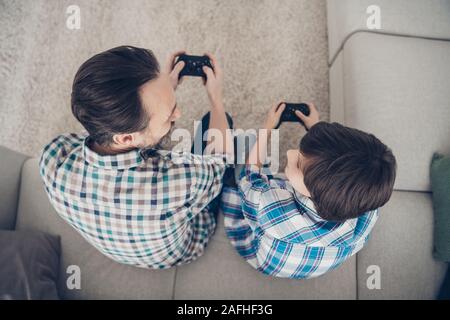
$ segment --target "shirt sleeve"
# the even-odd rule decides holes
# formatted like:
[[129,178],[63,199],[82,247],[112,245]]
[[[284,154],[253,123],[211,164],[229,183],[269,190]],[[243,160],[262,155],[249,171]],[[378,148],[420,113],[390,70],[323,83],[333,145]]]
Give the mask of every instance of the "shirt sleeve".
[[55,181],[55,176],[58,170],[67,158],[71,151],[82,144],[84,140],[88,135],[86,131],[79,134],[71,133],[59,135],[46,145],[42,151],[39,162],[40,174],[47,189],[51,188]]
[[240,174],[239,185],[239,190],[242,196],[243,201],[242,205],[243,213],[250,221],[255,222],[257,221],[258,213],[260,208],[261,198],[262,193],[263,193],[270,189],[270,184],[269,177],[261,172],[261,170],[258,166],[254,165],[246,165],[242,170]]
[[194,162],[191,167],[191,174],[192,178],[191,191],[194,196],[190,205],[190,210],[193,216],[194,215],[201,211],[214,199],[220,194],[223,183],[223,178],[226,168],[229,166],[226,155],[207,155],[203,156],[197,155],[192,155]]
[[[285,236],[284,232],[279,232],[290,223],[289,212],[297,212],[297,207],[290,191],[282,187],[276,183],[271,183],[271,174],[267,175],[261,172],[264,169],[254,165],[247,165],[241,173],[241,178],[239,184],[240,192],[242,196],[242,207],[243,213],[247,220],[252,226],[252,229],[267,232],[278,238],[282,238]],[[290,230],[293,228],[288,228],[285,230]]]

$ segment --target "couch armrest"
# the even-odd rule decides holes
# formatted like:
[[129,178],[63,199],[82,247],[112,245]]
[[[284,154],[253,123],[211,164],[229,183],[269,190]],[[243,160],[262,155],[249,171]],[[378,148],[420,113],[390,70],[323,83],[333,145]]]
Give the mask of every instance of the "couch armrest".
[[[419,0],[379,0],[375,1],[371,0],[327,0],[328,39],[329,43],[329,62],[332,63],[346,41],[353,33],[360,31],[368,31],[398,35],[402,35],[440,40],[450,40],[450,2],[447,0],[431,0],[427,1]],[[380,7],[381,12],[381,29],[377,30],[369,30],[367,27],[367,19],[370,15],[366,11],[369,6],[374,4]]]
[[15,224],[21,176],[21,171],[23,164],[28,157],[27,156],[4,147],[0,145],[0,229],[11,230],[15,229]]

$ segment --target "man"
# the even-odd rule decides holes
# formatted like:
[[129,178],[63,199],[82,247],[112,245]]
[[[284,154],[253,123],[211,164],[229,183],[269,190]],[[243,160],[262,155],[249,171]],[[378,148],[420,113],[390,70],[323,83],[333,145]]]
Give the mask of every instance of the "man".
[[40,171],[49,198],[60,216],[72,226],[90,243],[107,256],[118,262],[146,268],[165,268],[189,262],[201,256],[216,226],[215,215],[210,204],[220,193],[222,186],[222,178],[227,166],[226,155],[233,155],[233,144],[222,100],[222,71],[214,56],[209,55],[213,68],[203,67],[208,80],[204,82],[211,104],[210,112],[208,116],[209,128],[220,132],[226,139],[211,142],[207,149],[215,151],[213,155],[197,155],[188,153],[183,162],[174,161],[174,152],[162,150],[163,141],[170,135],[175,120],[180,117],[175,95],[179,74],[184,65],[183,61],[175,64],[177,56],[184,52],[177,52],[170,56],[164,69],[160,70],[158,62],[150,50],[128,46],[120,46],[95,55],[82,64],[74,79],[71,104],[73,114],[88,132],[80,134],[64,134],[57,137],[44,148],[40,161]]

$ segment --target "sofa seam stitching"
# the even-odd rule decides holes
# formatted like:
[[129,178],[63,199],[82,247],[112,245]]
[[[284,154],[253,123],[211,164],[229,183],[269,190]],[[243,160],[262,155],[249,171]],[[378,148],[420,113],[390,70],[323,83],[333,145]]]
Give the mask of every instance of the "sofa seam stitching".
[[177,275],[178,267],[175,267],[174,275],[174,279],[172,289],[172,295],[171,299],[174,300],[175,300],[175,291],[176,285]]

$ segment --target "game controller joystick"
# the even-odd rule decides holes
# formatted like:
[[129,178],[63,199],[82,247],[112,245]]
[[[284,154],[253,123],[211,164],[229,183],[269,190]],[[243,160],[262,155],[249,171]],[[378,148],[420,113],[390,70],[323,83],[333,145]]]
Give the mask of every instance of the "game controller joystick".
[[203,66],[209,67],[213,70],[210,60],[208,56],[197,56],[182,54],[178,56],[177,63],[181,61],[185,61],[185,65],[179,74],[179,80],[183,76],[192,76],[203,77],[204,80],[206,80],[206,75],[203,70]]
[[295,114],[295,111],[299,111],[303,113],[305,116],[309,116],[310,112],[310,110],[307,104],[303,103],[285,103],[284,101],[285,107],[285,109],[282,114],[280,118],[280,122],[277,127],[278,128],[281,124],[283,122],[298,122],[304,125],[303,121]]

